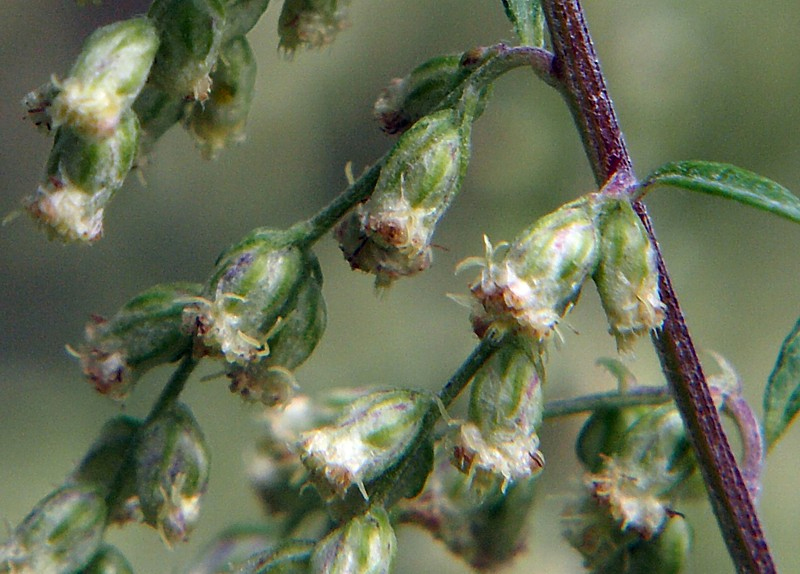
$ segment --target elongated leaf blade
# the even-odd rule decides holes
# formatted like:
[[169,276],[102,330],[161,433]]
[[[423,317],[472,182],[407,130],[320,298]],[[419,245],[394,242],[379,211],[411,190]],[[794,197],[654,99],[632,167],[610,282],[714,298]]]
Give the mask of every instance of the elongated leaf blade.
[[800,410],[800,319],[784,341],[775,366],[770,376],[765,390],[764,399],[765,418],[764,422],[765,438],[769,449],[783,433]]
[[800,224],[800,199],[778,183],[747,170],[728,164],[700,161],[682,161],[665,164],[646,178],[643,185],[645,189],[657,186],[675,187],[727,198],[775,214]]
[[502,0],[503,5],[507,16],[513,25],[516,33],[519,38],[522,45],[538,47],[542,47],[544,42],[543,31],[544,19],[540,4],[540,0]]

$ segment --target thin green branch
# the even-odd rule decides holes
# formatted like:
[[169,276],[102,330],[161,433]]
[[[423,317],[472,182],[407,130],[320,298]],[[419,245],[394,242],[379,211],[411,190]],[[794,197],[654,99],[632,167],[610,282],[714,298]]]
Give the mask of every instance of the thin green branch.
[[636,387],[624,392],[616,391],[586,395],[570,399],[556,400],[545,403],[543,414],[544,419],[556,418],[593,411],[600,409],[621,408],[644,405],[657,405],[672,401],[672,396],[668,387]]

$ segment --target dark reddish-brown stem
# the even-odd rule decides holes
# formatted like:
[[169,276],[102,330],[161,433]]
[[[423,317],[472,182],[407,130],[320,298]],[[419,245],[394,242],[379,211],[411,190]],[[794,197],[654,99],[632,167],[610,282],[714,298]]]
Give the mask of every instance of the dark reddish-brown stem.
[[[657,252],[661,294],[666,310],[665,326],[653,336],[662,367],[686,426],[725,542],[738,571],[744,573],[772,573],[775,568],[753,504],[724,432],[656,240],[645,206],[638,201],[633,205],[642,220]],[[602,186],[613,179],[614,190],[631,189],[636,181],[631,162],[590,36],[579,0],[543,0],[542,4],[549,29],[555,57],[553,69],[578,127],[598,185]]]

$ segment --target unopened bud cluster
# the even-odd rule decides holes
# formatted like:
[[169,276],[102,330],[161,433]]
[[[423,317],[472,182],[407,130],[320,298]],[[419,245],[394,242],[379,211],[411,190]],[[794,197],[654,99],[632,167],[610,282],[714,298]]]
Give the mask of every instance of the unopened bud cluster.
[[204,297],[185,311],[185,320],[195,333],[195,353],[224,359],[232,390],[247,398],[273,405],[285,402],[292,393],[295,385],[292,371],[310,356],[324,332],[326,321],[326,312],[322,292],[322,274],[314,254],[293,244],[285,232],[269,229],[257,229],[222,255],[205,289]]
[[349,0],[285,0],[279,17],[278,30],[280,38],[280,48],[289,54],[293,54],[298,48],[314,48],[318,49],[329,45],[335,38],[338,32],[349,26],[348,9]]
[[536,430],[542,419],[542,395],[539,368],[529,349],[513,342],[500,348],[472,379],[468,420],[459,427],[453,450],[453,461],[456,467],[467,475],[484,491],[498,484],[504,492],[510,484],[536,476],[544,467],[544,457],[538,449],[539,439]]
[[386,286],[399,277],[413,275],[427,268],[431,262],[431,241],[436,225],[460,188],[470,154],[470,119],[449,109],[426,116],[401,136],[382,168],[373,193],[369,200],[357,206],[337,227],[336,235],[345,257],[352,267],[376,275],[376,286]]
[[643,571],[647,567],[656,572],[679,572],[685,560],[690,541],[690,533],[683,517],[670,508],[677,491],[685,485],[695,469],[695,464],[680,416],[673,405],[658,408],[604,409],[592,415],[582,430],[578,443],[578,451],[582,460],[589,463],[589,470],[584,481],[584,495],[564,511],[565,538],[583,555],[586,565],[594,572],[608,572],[627,564],[635,564],[637,569],[624,571]]

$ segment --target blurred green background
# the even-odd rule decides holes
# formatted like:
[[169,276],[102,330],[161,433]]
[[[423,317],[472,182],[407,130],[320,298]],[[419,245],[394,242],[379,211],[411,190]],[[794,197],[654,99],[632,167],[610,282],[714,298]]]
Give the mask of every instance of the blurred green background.
[[[170,373],[166,368],[149,374],[122,407],[93,394],[63,345],[79,343],[89,313],[109,314],[133,295],[156,282],[205,279],[218,252],[257,225],[286,226],[315,212],[346,185],[343,166],[351,160],[356,174],[392,145],[371,119],[371,103],[390,78],[403,75],[425,58],[512,38],[499,0],[354,1],[351,25],[328,50],[298,54],[291,62],[277,53],[276,23],[280,2],[276,1],[250,36],[258,58],[259,74],[247,141],[212,163],[202,161],[187,135],[177,127],[162,140],[151,163],[118,194],[107,211],[105,238],[91,248],[50,243],[24,216],[0,232],[0,520],[16,525],[34,504],[63,479],[107,418],[121,411],[143,415]],[[474,131],[473,157],[464,189],[438,230],[435,266],[420,278],[400,281],[385,298],[375,298],[370,277],[349,271],[331,238],[318,244],[329,306],[329,329],[315,356],[297,373],[302,386],[311,393],[330,386],[371,384],[438,388],[475,345],[464,310],[444,297],[446,293],[465,293],[468,277],[452,275],[458,260],[481,253],[484,232],[494,240],[509,239],[537,217],[594,186],[572,122],[557,94],[522,69],[498,81],[493,100]],[[642,176],[667,160],[702,159],[736,163],[800,191],[800,9],[794,0],[752,2],[619,0],[587,3],[588,18],[637,170]],[[688,321],[699,347],[721,353],[736,365],[759,412],[764,384],[782,341],[799,315],[800,227],[722,200],[664,189],[646,199]],[[3,0],[0,6],[0,214],[11,212],[36,185],[51,143],[24,121],[20,98],[55,74],[64,74],[93,28],[146,11],[148,1],[111,1],[82,9],[69,0]],[[140,527],[112,531],[110,539],[123,550],[140,573],[180,572],[215,531],[232,522],[258,520],[259,510],[242,474],[245,452],[258,434],[257,411],[229,394],[222,379],[202,382],[195,376],[185,395],[208,436],[213,456],[212,479],[200,527],[189,544],[167,551],[154,531]],[[530,534],[530,550],[509,569],[515,572],[579,572],[579,559],[560,538],[559,512],[580,481],[571,446],[581,418],[550,424],[540,433],[547,462]],[[614,386],[593,360],[615,354],[596,296],[590,287],[564,330],[566,342],[550,353],[547,398],[561,398]],[[761,505],[764,524],[780,571],[800,572],[798,551],[800,428],[794,427],[769,456]],[[397,572],[466,573],[467,568],[419,531],[401,530]],[[680,505],[694,526],[697,540],[689,572],[733,571],[707,504]],[[645,384],[662,382],[653,350],[643,341],[631,366]]]

